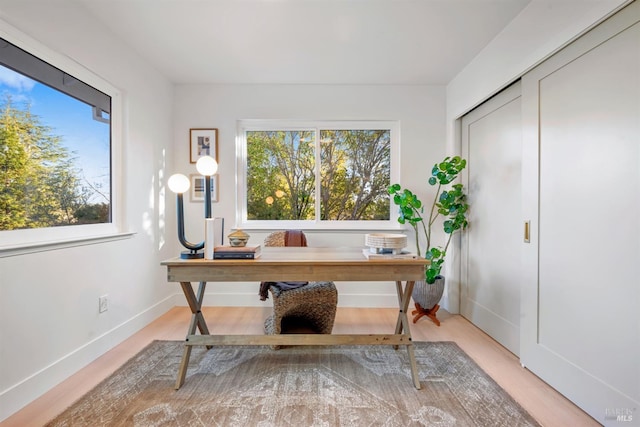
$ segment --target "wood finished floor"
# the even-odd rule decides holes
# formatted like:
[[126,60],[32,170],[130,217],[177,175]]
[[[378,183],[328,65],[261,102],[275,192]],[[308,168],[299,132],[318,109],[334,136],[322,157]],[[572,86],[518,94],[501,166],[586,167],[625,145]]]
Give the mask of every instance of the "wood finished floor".
[[[530,372],[520,366],[518,358],[459,315],[451,315],[442,310],[437,314],[443,323],[438,327],[425,317],[412,325],[411,331],[414,341],[454,341],[539,422],[546,427],[580,426],[585,427],[601,425]],[[183,340],[190,320],[190,313],[187,307],[176,307],[75,374],[0,424],[3,427],[34,427],[43,425],[100,382],[153,340]],[[244,333],[261,334],[263,321],[270,313],[271,307],[205,307],[203,312],[212,333],[240,334]],[[344,308],[340,307],[337,314],[333,333],[384,333],[393,331],[396,323],[397,309],[382,309]]]

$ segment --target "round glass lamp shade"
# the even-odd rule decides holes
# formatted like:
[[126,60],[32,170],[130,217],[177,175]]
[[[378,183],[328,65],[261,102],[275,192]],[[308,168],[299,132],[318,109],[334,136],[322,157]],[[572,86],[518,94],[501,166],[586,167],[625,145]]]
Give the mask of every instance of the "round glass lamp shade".
[[212,176],[217,172],[218,168],[218,163],[213,157],[209,156],[203,156],[198,159],[196,163],[196,168],[199,173],[204,176]]
[[171,191],[175,193],[183,193],[188,190],[190,186],[190,182],[189,178],[182,174],[173,174],[168,180],[168,185]]

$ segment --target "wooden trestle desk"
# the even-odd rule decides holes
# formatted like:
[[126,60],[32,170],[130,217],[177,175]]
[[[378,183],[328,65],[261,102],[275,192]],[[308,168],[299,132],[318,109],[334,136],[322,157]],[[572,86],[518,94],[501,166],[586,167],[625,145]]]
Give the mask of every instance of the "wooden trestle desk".
[[[414,283],[424,278],[426,261],[422,258],[412,258],[367,259],[360,248],[264,247],[260,258],[253,260],[205,259],[187,260],[176,258],[161,262],[167,267],[169,282],[179,282],[192,313],[192,319],[186,336],[185,347],[175,386],[178,390],[184,382],[190,357],[192,346],[235,345],[381,345],[406,346],[414,385],[419,390],[420,384],[411,336],[407,311]],[[207,282],[240,282],[256,281],[256,296],[259,281],[322,281],[392,281],[396,283],[399,310],[395,332],[391,334],[326,335],[310,334],[254,335],[211,335],[201,311]],[[200,282],[196,294],[192,282]],[[196,328],[201,332],[196,336]]]

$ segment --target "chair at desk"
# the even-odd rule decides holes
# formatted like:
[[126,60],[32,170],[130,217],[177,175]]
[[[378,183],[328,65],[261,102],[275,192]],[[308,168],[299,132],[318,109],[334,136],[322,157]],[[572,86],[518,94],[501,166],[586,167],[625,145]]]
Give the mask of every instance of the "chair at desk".
[[[337,290],[335,284],[331,281],[322,281],[318,282],[262,282],[261,287],[261,299],[267,297],[267,287],[273,298],[273,314],[265,320],[264,329],[266,334],[272,335],[284,333],[310,333],[330,334],[334,324],[337,307]],[[307,246],[306,237],[302,231],[296,230],[272,232],[264,241],[264,246]]]

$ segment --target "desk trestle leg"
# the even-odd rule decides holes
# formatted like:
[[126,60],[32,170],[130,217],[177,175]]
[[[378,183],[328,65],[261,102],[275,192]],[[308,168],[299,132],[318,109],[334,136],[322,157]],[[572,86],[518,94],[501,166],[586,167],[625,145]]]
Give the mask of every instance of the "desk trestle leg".
[[[192,317],[186,339],[188,342],[189,336],[194,335],[197,327],[201,335],[210,335],[207,325],[201,311],[204,296],[206,287],[206,282],[200,282],[197,297],[190,282],[180,282],[182,289],[192,313]],[[186,375],[190,357],[192,346],[185,344],[185,346],[176,382],[175,389],[178,390],[184,382]],[[212,346],[208,345],[207,347],[209,350]]]
[[[382,344],[393,345],[396,350],[400,344],[406,346],[409,360],[413,383],[416,389],[421,388],[407,314],[408,307],[414,285],[414,281],[407,281],[403,289],[403,283],[397,280],[396,285],[399,307],[399,312],[394,335],[382,336],[371,335],[358,337],[350,336],[321,336],[317,335],[275,336],[249,336],[243,337],[210,335],[204,318],[201,312],[201,308],[205,292],[206,282],[201,282],[196,296],[190,282],[180,282],[184,293],[192,313],[192,317],[187,336],[184,350],[175,386],[176,391],[180,388],[184,382],[186,377],[192,346],[197,345],[205,345],[210,349],[214,343],[221,345],[259,345],[279,343],[279,344],[300,345]],[[200,336],[195,335],[197,328],[200,332]]]
[[[407,314],[407,312],[411,296],[415,281],[407,281],[403,290],[402,281],[396,281],[396,287],[399,305],[399,311],[396,325],[395,334],[398,335],[403,333],[408,338],[409,342],[406,346],[414,385],[416,389],[421,389],[421,386],[414,351]],[[398,346],[393,346],[397,349]]]

